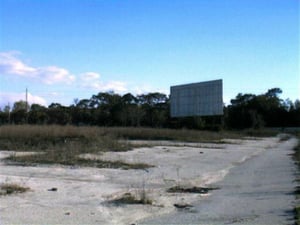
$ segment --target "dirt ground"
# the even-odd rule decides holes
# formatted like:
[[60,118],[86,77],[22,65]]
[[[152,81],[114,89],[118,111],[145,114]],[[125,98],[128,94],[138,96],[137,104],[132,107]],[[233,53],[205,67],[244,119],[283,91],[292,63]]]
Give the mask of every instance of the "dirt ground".
[[[12,183],[31,188],[28,192],[19,194],[0,196],[0,224],[137,224],[141,221],[170,214],[176,212],[176,206],[186,206],[203,201],[213,195],[214,191],[206,193],[173,193],[167,192],[168,188],[176,186],[185,187],[209,187],[218,188],[218,183],[233,169],[250,159],[273,149],[281,143],[278,137],[270,138],[234,140],[224,140],[223,144],[205,143],[181,143],[165,141],[151,142],[151,147],[138,148],[127,152],[109,152],[97,155],[82,155],[82,157],[97,158],[108,160],[118,160],[137,163],[141,162],[155,166],[145,170],[138,169],[132,170],[67,167],[57,165],[28,167],[7,165],[1,160],[13,152],[0,151],[0,179],[0,183]],[[153,204],[115,204],[111,202],[127,193],[138,199],[143,198],[148,200]]]

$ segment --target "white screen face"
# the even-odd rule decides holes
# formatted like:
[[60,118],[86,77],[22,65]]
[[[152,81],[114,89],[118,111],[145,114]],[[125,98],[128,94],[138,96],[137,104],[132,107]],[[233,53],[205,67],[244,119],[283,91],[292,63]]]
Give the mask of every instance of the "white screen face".
[[198,116],[223,115],[223,107],[222,88],[222,80],[215,80],[211,81],[197,83],[174,86],[171,87],[171,117],[177,117]]

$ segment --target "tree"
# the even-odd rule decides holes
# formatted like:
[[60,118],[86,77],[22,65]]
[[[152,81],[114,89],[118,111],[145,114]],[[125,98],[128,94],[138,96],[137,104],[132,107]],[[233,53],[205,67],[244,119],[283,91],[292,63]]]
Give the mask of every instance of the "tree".
[[152,93],[150,93],[137,96],[139,105],[140,105],[144,115],[142,119],[142,125],[146,126],[161,127],[165,125],[168,117],[167,112],[168,114],[168,97],[164,94],[156,92]]
[[125,126],[139,126],[140,122],[140,118],[139,115],[140,111],[140,107],[138,105],[138,99],[130,93],[126,93],[128,94],[123,95],[120,100],[120,109],[118,114],[120,125]]
[[279,88],[271,88],[273,89],[269,89],[265,95],[266,97],[270,98],[274,98],[279,99],[279,94],[282,94],[282,90]]
[[71,116],[70,112],[69,107],[62,106],[61,104],[57,103],[51,103],[53,104],[49,105],[47,112],[48,118],[48,124],[58,124],[63,125],[70,124],[71,122]]
[[236,97],[236,98],[231,100],[231,105],[234,106],[244,106],[248,104],[251,100],[256,97],[255,95],[251,94],[245,94],[239,93]]
[[220,130],[220,124],[225,124],[227,128],[241,129],[248,128],[259,128],[263,126],[271,127],[300,126],[300,100],[293,102],[288,99],[284,101],[279,97],[282,92],[280,88],[272,88],[265,93],[259,95],[239,93],[235,98],[231,100],[231,104],[224,108],[225,113],[223,118],[219,116],[174,118],[170,118],[170,99],[165,94],[156,92],[135,96],[129,93],[122,96],[113,92],[100,92],[89,99],[75,99],[73,104],[68,107],[54,102],[47,107],[37,104],[32,104],[29,111],[26,110],[26,102],[22,101],[14,102],[12,110],[7,105],[0,113],[0,124],[11,123],[19,124],[28,122],[31,124],[63,124],[113,126],[138,126],[161,127],[171,127],[175,128],[184,127],[196,129],[209,129]]
[[292,123],[288,120],[290,116],[286,104],[279,96],[283,91],[279,88],[273,88],[268,90],[265,94],[258,95],[246,94],[238,94],[236,98],[231,101],[231,105],[227,107],[226,117],[225,120],[228,127],[239,128],[259,128],[264,125],[270,127],[279,127],[286,126]]
[[21,100],[14,103],[11,115],[11,121],[16,124],[22,124],[27,123],[27,115],[28,117],[27,110],[27,103],[24,101]]
[[12,111],[14,112],[22,110],[26,111],[27,109],[27,103],[25,101],[19,100],[21,101],[18,101],[14,103]]
[[11,108],[9,104],[5,106],[3,110],[0,110],[0,124],[5,124],[10,123],[11,112]]
[[47,108],[41,105],[37,104],[32,104],[30,108],[28,119],[28,123],[33,124],[46,124],[48,121]]
[[91,105],[89,99],[85,99],[79,100],[80,99],[75,99],[74,102],[74,104],[69,107],[69,109],[71,116],[72,120],[72,124],[79,125],[89,125],[93,124],[91,113],[92,109],[90,105]]

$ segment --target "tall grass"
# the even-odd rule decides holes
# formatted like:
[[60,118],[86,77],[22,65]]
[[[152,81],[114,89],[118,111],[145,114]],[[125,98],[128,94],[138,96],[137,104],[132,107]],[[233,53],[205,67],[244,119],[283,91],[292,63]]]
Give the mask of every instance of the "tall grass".
[[36,151],[40,154],[26,155],[21,156],[13,154],[7,158],[8,161],[23,165],[42,164],[53,164],[72,165],[115,168],[120,168],[127,169],[131,168],[135,169],[149,167],[149,165],[135,164],[129,164],[121,162],[110,162],[98,160],[93,160],[83,159],[79,157],[80,154],[89,153],[95,153],[107,151],[120,151],[129,150],[131,146],[127,143],[118,141],[116,137],[109,133],[104,129],[93,127],[57,126],[41,126],[19,125],[15,126],[0,126],[0,149],[3,150],[26,151]]
[[122,139],[133,140],[166,140],[177,141],[200,142],[214,142],[219,141],[225,138],[239,138],[243,136],[239,133],[233,132],[219,132],[203,131],[187,129],[168,129],[164,128],[162,129],[156,128],[152,128],[138,127],[140,128],[132,127],[112,127],[108,128],[102,128],[107,132],[118,138]]
[[24,125],[11,125],[7,126],[0,126],[0,149],[5,150],[37,151],[65,147],[69,145],[73,148],[79,148],[79,151],[88,152],[96,150],[99,151],[108,151],[125,150],[131,147],[123,142],[119,142],[120,139],[131,140],[170,140],[183,141],[206,142],[218,141],[224,138],[237,138],[242,136],[240,134],[227,132],[214,132],[190,130],[161,129],[145,128],[141,128],[105,127],[87,127],[65,126],[54,125],[48,126]]
[[262,136],[263,134],[274,135],[274,133],[264,133],[261,131],[253,133],[249,131],[241,132],[237,132],[221,131],[217,132],[182,129],[161,129],[147,128],[125,127],[100,127],[84,126],[80,127],[68,125],[67,126],[53,125],[6,125],[4,126],[0,126],[0,150],[29,151],[43,151],[67,148],[71,148],[72,151],[86,153],[86,152],[105,151],[122,151],[130,149],[132,147],[129,143],[119,140],[168,140],[177,141],[200,142],[221,142],[222,139],[227,138],[240,138],[247,135],[254,136]]
[[65,165],[77,165],[103,167],[136,168],[144,168],[150,165],[141,164],[131,165],[119,162],[112,164],[111,162],[82,159],[78,155],[86,153],[96,153],[108,151],[124,151],[132,149],[131,143],[123,140],[170,140],[179,141],[202,142],[208,142],[221,143],[223,138],[239,138],[243,136],[241,133],[225,132],[214,132],[190,130],[183,129],[179,130],[171,129],[164,129],[121,127],[85,127],[50,125],[51,126],[33,125],[9,125],[5,126],[0,126],[0,150],[27,151],[35,151],[41,154],[21,156],[12,155],[8,160],[20,163],[31,164],[41,163],[46,164],[53,163],[57,163]]
[[119,143],[115,137],[104,129],[93,127],[57,126],[59,125],[43,126],[21,125],[16,125],[14,126],[0,126],[0,149],[4,150],[27,151],[31,151],[52,150],[64,148],[70,148],[74,151],[83,153],[88,152],[100,151],[117,150],[126,150],[129,148],[123,143]]

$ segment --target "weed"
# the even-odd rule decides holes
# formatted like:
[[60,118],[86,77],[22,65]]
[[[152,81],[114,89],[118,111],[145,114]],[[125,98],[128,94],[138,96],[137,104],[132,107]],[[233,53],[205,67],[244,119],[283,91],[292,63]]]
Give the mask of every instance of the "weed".
[[129,204],[136,204],[151,205],[152,203],[152,201],[144,196],[138,198],[130,193],[125,193],[120,197],[110,201],[108,202],[110,203],[118,205]]
[[279,132],[273,129],[261,128],[263,129],[248,129],[241,132],[242,134],[240,135],[255,137],[267,137],[276,136]]
[[189,130],[156,129],[148,128],[131,128],[109,127],[87,127],[65,126],[54,125],[48,126],[42,125],[38,126],[34,125],[11,125],[7,126],[0,126],[0,149],[19,151],[32,151],[39,152],[39,154],[20,156],[13,155],[6,160],[23,165],[44,164],[58,164],[67,165],[90,166],[102,168],[104,167],[130,169],[144,169],[152,166],[143,163],[129,164],[120,161],[114,162],[110,162],[106,161],[81,159],[78,155],[86,153],[96,153],[108,151],[126,151],[132,148],[131,143],[123,140],[132,139],[155,140],[166,140],[193,141],[197,142],[202,141],[219,143],[223,137],[238,137],[236,134]]
[[26,187],[24,187],[20,185],[13,183],[5,183],[0,185],[0,196],[3,195],[9,195],[19,193],[23,193],[30,190],[30,188]]
[[154,166],[148,164],[142,163],[127,163],[120,161],[109,161],[99,160],[87,159],[81,158],[71,152],[64,152],[66,151],[58,152],[50,151],[46,153],[30,155],[18,156],[13,155],[7,158],[6,159],[7,163],[11,164],[15,164],[25,166],[34,166],[40,164],[57,164],[69,166],[73,166],[92,167],[102,168],[125,169],[125,170],[132,169],[146,169]]
[[6,126],[0,126],[0,149],[19,151],[32,151],[39,152],[39,154],[20,156],[13,155],[7,158],[9,161],[23,165],[44,164],[54,164],[71,165],[86,166],[130,169],[144,169],[152,166],[143,163],[129,164],[119,161],[113,162],[83,159],[78,156],[85,153],[96,153],[110,151],[128,151],[134,147],[129,142],[123,140],[172,140],[179,141],[202,142],[223,143],[222,138],[240,138],[242,135],[231,132],[214,132],[190,130],[161,129],[145,128],[103,127],[84,127],[52,125],[48,126],[44,125],[8,125]]
[[280,134],[279,137],[279,142],[283,142],[289,140],[291,137],[291,135],[287,134]]
[[120,151],[129,150],[130,148],[129,144],[125,143],[120,143],[114,136],[107,133],[101,128],[91,127],[60,126],[41,126],[20,125],[16,126],[0,126],[0,149],[19,151],[40,151],[57,150],[63,148],[67,148],[83,153],[87,152],[112,151]]
[[170,188],[167,191],[167,192],[172,193],[193,193],[202,194],[206,194],[210,191],[220,189],[216,187],[192,187],[190,188],[178,186],[175,186]]
[[64,148],[71,148],[81,152],[82,153],[86,152],[113,151],[125,151],[131,149],[130,143],[119,140],[173,140],[178,141],[201,142],[223,143],[222,139],[227,138],[239,138],[242,136],[238,133],[230,132],[214,132],[190,130],[160,129],[146,128],[103,127],[87,127],[65,126],[53,125],[49,126],[43,125],[9,125],[0,127],[0,149],[20,151],[44,151]]
[[240,134],[232,132],[219,132],[201,131],[197,130],[179,129],[165,129],[143,128],[107,128],[112,132],[118,137],[120,138],[132,140],[166,140],[177,141],[200,142],[218,142],[222,140],[220,139],[227,138],[240,138],[241,136]]

